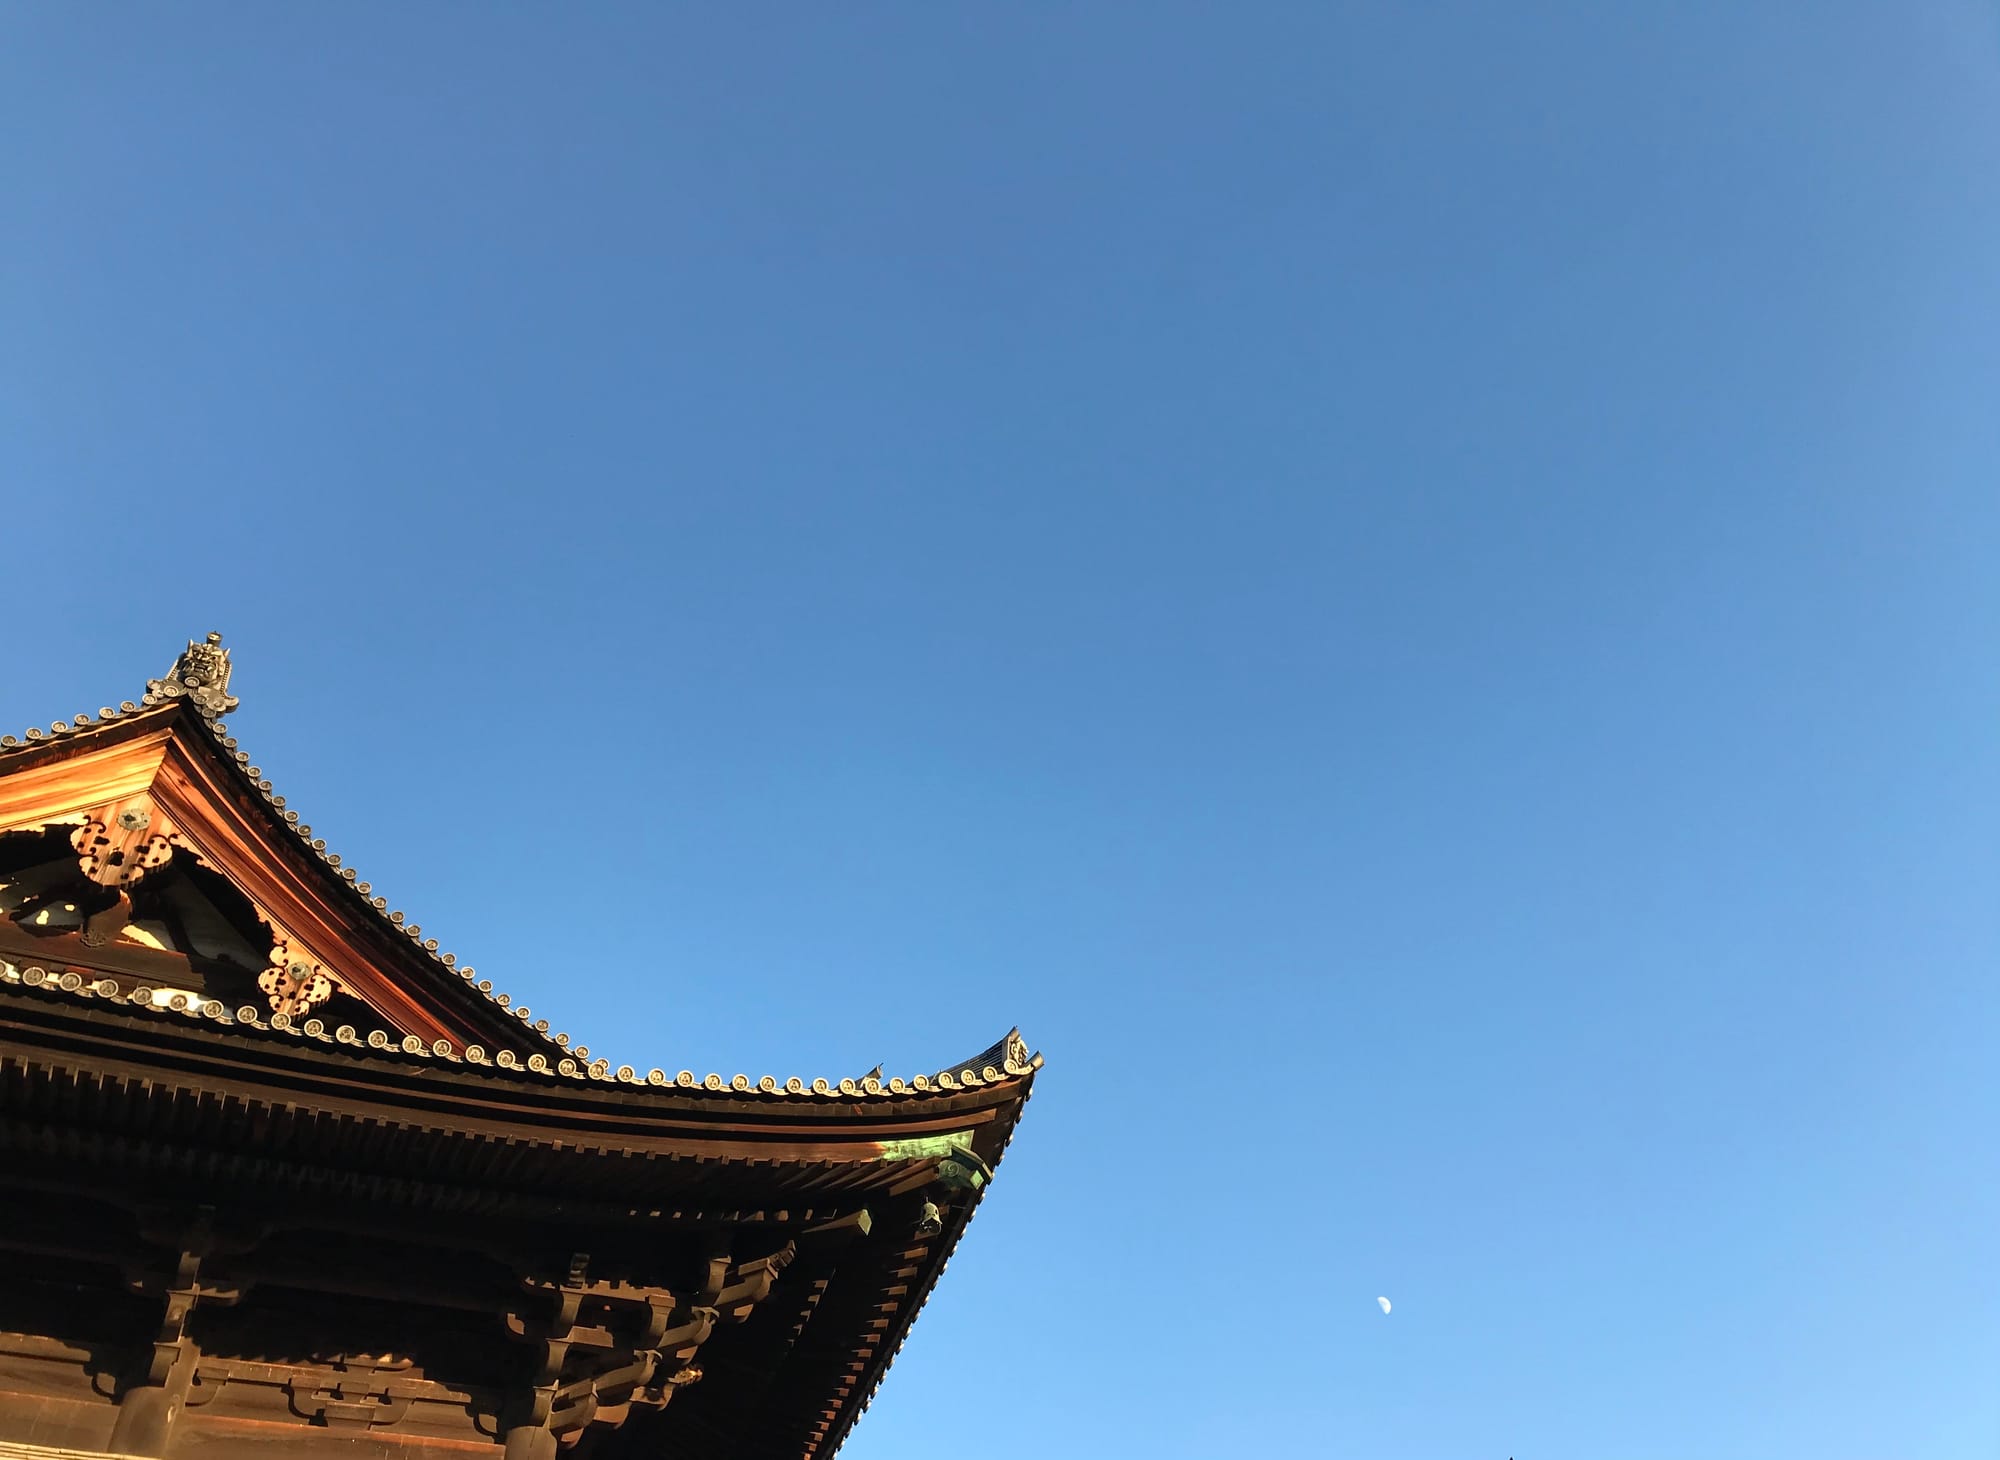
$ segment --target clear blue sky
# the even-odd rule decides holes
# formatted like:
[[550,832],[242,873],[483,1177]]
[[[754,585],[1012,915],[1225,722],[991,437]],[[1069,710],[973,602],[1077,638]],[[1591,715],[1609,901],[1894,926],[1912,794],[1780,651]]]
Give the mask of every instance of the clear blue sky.
[[1050,1457],[1286,1455],[1443,1460],[1972,1460],[1999,1454],[2000,1002],[2000,13],[1992,3],[1579,4],[937,6],[6,6],[0,13],[0,529],[13,631],[0,709],[9,731],[136,694],[188,635],[220,627],[236,648],[245,743],[341,853],[483,973],[616,1060],[777,1075],[933,1069],[1020,1024],[1050,1064],[998,1186],[848,1453],[873,1460],[1025,1447]]

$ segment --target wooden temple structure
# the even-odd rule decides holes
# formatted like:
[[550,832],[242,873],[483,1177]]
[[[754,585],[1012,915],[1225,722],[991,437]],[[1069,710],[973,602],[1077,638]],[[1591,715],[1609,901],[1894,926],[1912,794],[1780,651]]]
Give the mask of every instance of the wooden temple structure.
[[833,1455],[876,1388],[991,1180],[1041,1065],[1013,1032],[971,1059],[906,1078],[777,1079],[612,1067],[477,976],[330,852],[229,733],[229,653],[210,634],[134,702],[0,739],[0,1460],[65,1457],[646,1457],[662,1460],[802,1460]]

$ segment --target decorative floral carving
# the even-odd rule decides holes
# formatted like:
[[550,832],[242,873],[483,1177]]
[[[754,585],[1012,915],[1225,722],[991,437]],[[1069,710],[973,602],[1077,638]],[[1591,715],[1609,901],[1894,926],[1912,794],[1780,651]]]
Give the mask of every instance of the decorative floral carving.
[[287,943],[279,941],[271,953],[272,966],[259,975],[259,987],[267,994],[273,1013],[297,1018],[328,1000],[334,991],[332,981],[320,967],[308,959],[294,954]]
[[150,830],[154,817],[144,806],[128,805],[120,809],[90,819],[70,835],[84,876],[103,887],[120,888],[129,886],[170,860],[175,850],[168,836]]

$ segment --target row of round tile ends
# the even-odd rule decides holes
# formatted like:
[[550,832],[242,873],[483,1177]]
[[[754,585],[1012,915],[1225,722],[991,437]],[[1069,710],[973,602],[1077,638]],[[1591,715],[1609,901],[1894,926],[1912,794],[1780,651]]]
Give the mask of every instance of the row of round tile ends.
[[[280,1012],[265,1018],[254,1005],[243,1005],[231,1016],[220,1001],[191,999],[185,993],[173,992],[164,1007],[169,1011],[373,1050],[511,1070],[617,1083],[743,1093],[829,1096],[881,1096],[975,1088],[1030,1074],[1033,1066],[1012,1063],[911,1078],[818,1079],[807,1082],[795,1076],[781,1082],[769,1074],[754,1081],[742,1073],[727,1079],[714,1073],[698,1078],[687,1069],[671,1076],[656,1067],[642,1075],[628,1065],[613,1069],[605,1059],[583,1062],[566,1057],[552,1063],[540,1052],[524,1057],[507,1048],[490,1053],[476,1043],[459,1052],[443,1038],[428,1044],[416,1035],[397,1036],[378,1029],[363,1036],[350,1024],[329,1032],[321,1019],[297,1021]],[[74,970],[56,975],[38,966],[19,969],[19,980],[28,987],[46,987],[86,997],[125,999],[144,1008],[159,1008],[151,989],[142,985],[126,993],[116,979],[102,978],[88,983]]]

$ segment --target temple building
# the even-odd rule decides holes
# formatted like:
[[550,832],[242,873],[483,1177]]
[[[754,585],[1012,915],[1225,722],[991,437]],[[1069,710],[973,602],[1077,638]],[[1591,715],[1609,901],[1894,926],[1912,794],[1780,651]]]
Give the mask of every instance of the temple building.
[[231,662],[212,634],[133,702],[0,739],[0,1460],[65,1457],[656,1457],[660,1460],[801,1460],[833,1456],[880,1382],[993,1178],[1041,1066],[1014,1031],[969,1059],[906,1077],[764,1078],[615,1067],[492,987],[331,853],[229,732]]

